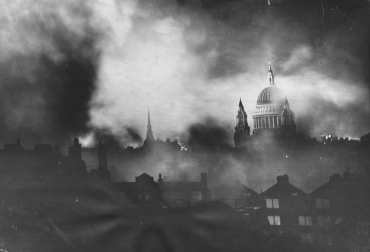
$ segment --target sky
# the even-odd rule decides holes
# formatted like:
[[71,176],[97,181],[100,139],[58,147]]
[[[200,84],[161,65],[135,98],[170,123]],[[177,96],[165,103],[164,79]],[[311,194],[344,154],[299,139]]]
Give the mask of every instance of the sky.
[[369,85],[369,1],[365,0],[303,0],[229,1],[113,0],[67,1],[47,0],[32,1],[26,0],[8,1],[0,0],[0,142],[11,142],[19,135],[27,143],[45,142],[63,145],[77,135],[85,146],[92,145],[98,136],[107,135],[115,137],[123,145],[139,146],[145,136],[148,110],[150,111],[152,127],[155,138],[178,138],[181,143],[186,143],[191,127],[201,124],[220,127],[228,133],[229,139],[222,140],[231,144],[239,98],[243,102],[250,126],[258,95],[267,84],[268,61],[272,61],[276,84],[287,96],[292,110],[296,113],[297,130],[313,137],[318,137],[321,133],[356,138],[368,133],[370,124]]

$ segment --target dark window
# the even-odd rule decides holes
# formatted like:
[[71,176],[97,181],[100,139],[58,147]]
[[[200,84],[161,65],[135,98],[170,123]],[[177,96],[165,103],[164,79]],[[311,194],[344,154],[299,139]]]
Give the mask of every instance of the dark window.
[[311,233],[301,233],[300,236],[301,240],[301,243],[308,243],[312,244],[313,242],[313,234]]
[[328,199],[316,199],[316,208],[321,209],[323,208],[328,209],[330,208],[330,200]]

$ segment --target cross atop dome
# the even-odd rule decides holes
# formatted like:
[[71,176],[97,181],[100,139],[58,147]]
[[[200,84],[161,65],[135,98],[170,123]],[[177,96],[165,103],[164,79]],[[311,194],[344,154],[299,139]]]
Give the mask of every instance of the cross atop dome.
[[274,76],[273,72],[271,68],[271,61],[269,61],[268,64],[269,64],[269,68],[267,77],[269,85],[275,85],[274,80]]

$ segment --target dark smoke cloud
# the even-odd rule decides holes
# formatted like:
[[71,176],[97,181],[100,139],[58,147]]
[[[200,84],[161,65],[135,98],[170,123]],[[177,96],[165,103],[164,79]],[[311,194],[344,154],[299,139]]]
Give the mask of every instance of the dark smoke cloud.
[[230,133],[231,129],[214,118],[208,117],[201,124],[201,122],[190,125],[187,131],[186,137],[187,139],[187,144],[192,147],[208,149],[217,147],[221,144],[231,146],[232,144],[230,141]]
[[123,126],[122,129],[125,132],[120,134],[119,133],[120,137],[115,136],[109,129],[94,129],[92,139],[96,139],[97,141],[101,141],[104,145],[108,147],[108,148],[116,151],[126,147],[127,142],[128,143],[133,143],[131,144],[141,145],[143,141],[142,137],[139,134],[136,129],[131,127]]
[[[8,136],[18,135],[32,143],[36,141],[45,141],[53,143],[62,143],[68,138],[88,131],[89,113],[89,103],[96,86],[97,73],[100,57],[100,46],[104,37],[104,33],[99,27],[92,23],[93,14],[89,6],[82,3],[78,4],[71,4],[66,2],[64,6],[60,6],[54,2],[49,3],[55,10],[42,6],[30,11],[29,15],[23,17],[16,21],[16,30],[8,29],[8,36],[13,36],[18,47],[14,50],[9,50],[6,56],[0,63],[2,98],[1,106],[3,119],[0,126],[3,140],[7,140]],[[28,41],[22,41],[17,34],[23,34]],[[67,9],[67,13],[58,12],[58,7]],[[1,46],[6,48],[6,43]]]

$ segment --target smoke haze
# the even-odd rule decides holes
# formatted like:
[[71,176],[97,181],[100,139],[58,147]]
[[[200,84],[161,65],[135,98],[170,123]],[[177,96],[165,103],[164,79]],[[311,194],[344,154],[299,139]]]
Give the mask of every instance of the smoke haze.
[[272,61],[276,85],[286,93],[292,109],[296,113],[298,130],[317,137],[321,133],[333,133],[341,136],[358,137],[368,132],[369,127],[368,54],[368,1],[325,1],[323,7],[320,1],[272,1],[270,6],[267,2],[219,1],[39,1],[35,3],[20,1],[9,4],[1,2],[2,22],[0,53],[0,63],[2,95],[1,114],[2,139],[8,141],[18,135],[30,142],[41,141],[61,143],[73,136],[83,137],[83,143],[88,146],[95,141],[97,132],[115,136],[122,146],[131,145],[138,146],[145,134],[147,119],[146,114],[149,108],[155,138],[179,137],[180,142],[187,142],[187,129],[193,125],[204,122],[209,118],[213,118],[224,125],[228,138],[221,141],[231,144],[236,111],[239,97],[243,102],[251,126],[251,115],[254,111],[258,94],[266,85],[267,62]]

